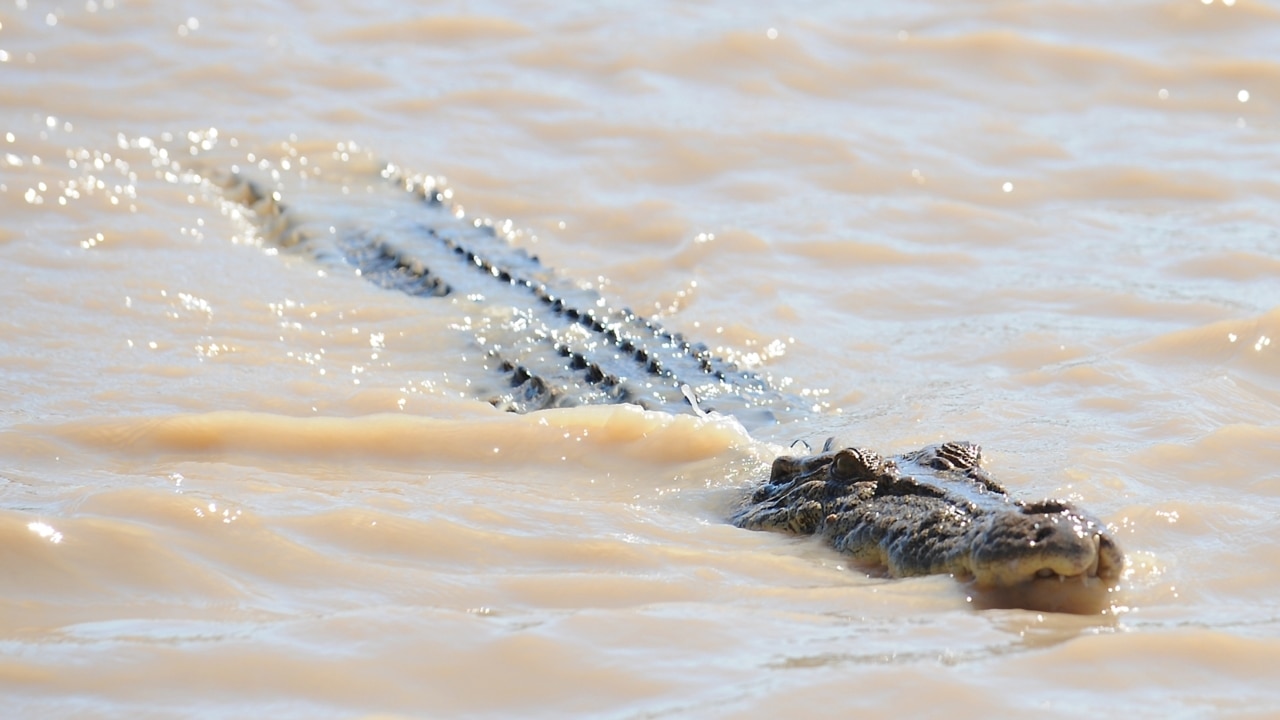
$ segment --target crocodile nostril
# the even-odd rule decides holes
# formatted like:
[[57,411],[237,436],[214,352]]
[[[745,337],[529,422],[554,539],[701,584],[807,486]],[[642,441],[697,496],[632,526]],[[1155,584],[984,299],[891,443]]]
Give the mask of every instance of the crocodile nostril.
[[1052,526],[1042,525],[1037,530],[1035,537],[1035,541],[1038,543],[1046,540],[1053,535],[1054,530],[1053,530]]

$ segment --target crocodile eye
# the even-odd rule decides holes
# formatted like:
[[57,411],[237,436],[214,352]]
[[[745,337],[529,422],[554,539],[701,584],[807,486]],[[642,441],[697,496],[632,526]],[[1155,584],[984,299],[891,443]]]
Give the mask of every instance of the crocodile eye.
[[770,483],[775,484],[782,482],[786,482],[795,477],[800,471],[801,467],[795,458],[784,456],[780,456],[773,461],[771,468]]
[[851,450],[845,450],[838,453],[835,458],[832,467],[834,476],[841,479],[852,479],[860,475],[865,474],[867,467],[863,459]]

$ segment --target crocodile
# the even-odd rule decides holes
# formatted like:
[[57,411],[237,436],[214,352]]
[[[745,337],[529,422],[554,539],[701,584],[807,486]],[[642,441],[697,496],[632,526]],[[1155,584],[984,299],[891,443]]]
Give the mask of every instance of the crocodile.
[[[501,311],[475,332],[486,364],[505,379],[480,397],[500,408],[519,413],[572,405],[629,403],[673,413],[717,411],[735,418],[748,428],[800,418],[815,410],[815,398],[784,393],[765,377],[743,369],[630,309],[613,307],[595,290],[565,281],[531,254],[513,245],[490,221],[465,221],[446,190],[430,176],[411,176],[388,164],[375,181],[412,201],[390,212],[380,209],[376,228],[338,230],[333,226],[313,224],[282,201],[281,194],[236,172],[208,174],[227,202],[247,210],[264,240],[281,247],[305,249],[382,287],[417,296],[467,298]],[[729,520],[738,527],[817,537],[861,567],[893,578],[946,573],[971,586],[980,605],[1080,612],[1102,611],[1124,565],[1124,556],[1105,525],[1065,501],[1017,501],[983,468],[980,447],[968,442],[943,443],[886,459],[865,448],[839,445],[833,437],[818,453],[776,457],[768,480],[752,490]]]

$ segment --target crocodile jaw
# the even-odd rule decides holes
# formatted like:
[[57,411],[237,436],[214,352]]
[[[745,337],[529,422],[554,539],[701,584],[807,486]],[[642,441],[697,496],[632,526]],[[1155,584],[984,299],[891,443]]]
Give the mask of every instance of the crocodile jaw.
[[[1022,512],[996,515],[983,531],[983,542],[976,543],[968,563],[975,585],[985,588],[1008,587],[1039,581],[1060,582],[1075,580],[1106,586],[1114,585],[1122,570],[1123,556],[1103,527],[1064,504],[1058,511],[1049,513],[1030,512],[1024,507]],[[992,553],[991,548],[999,548],[1000,552]]]

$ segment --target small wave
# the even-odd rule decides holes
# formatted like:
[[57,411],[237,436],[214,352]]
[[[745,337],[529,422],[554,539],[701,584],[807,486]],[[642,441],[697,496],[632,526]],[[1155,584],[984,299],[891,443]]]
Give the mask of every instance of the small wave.
[[383,43],[390,42],[448,44],[454,45],[517,38],[532,34],[532,30],[524,24],[504,18],[473,16],[435,16],[385,22],[376,22],[347,29],[332,35],[332,39],[340,42],[355,43]]
[[623,405],[554,409],[526,415],[495,413],[490,417],[450,420],[392,414],[379,414],[356,417],[294,417],[268,413],[229,411],[150,417],[76,421],[47,429],[57,438],[97,450],[142,455],[175,455],[248,454],[287,457],[343,458],[377,457],[395,461],[428,458],[469,461],[526,463],[535,460],[561,460],[566,453],[678,462],[690,462],[710,458],[733,449],[750,447],[753,442],[739,423],[725,416],[678,416]]
[[1226,320],[1188,329],[1162,334],[1131,349],[1131,353],[1140,357],[1168,362],[1176,358],[1182,361],[1228,367],[1257,378],[1280,380],[1280,364],[1276,360],[1276,354],[1280,352],[1280,306],[1256,317]]

